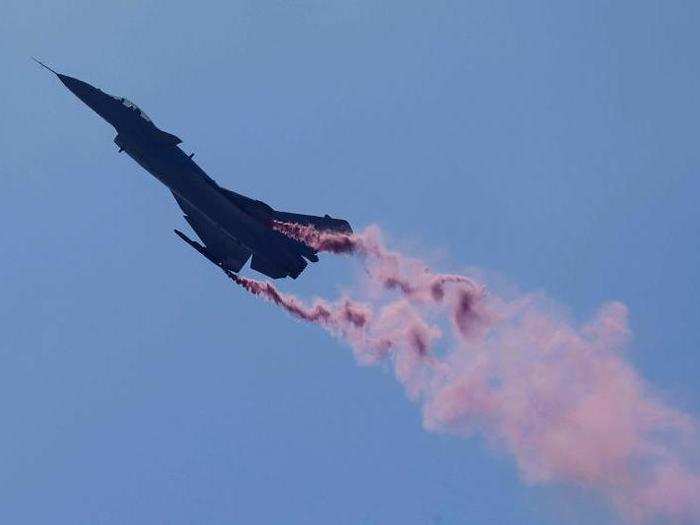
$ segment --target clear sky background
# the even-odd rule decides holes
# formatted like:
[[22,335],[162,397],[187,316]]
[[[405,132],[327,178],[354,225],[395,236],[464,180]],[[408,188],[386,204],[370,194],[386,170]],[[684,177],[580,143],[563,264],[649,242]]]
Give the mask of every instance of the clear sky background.
[[[676,407],[700,415],[699,180],[700,7],[692,1],[555,2],[302,0],[198,2],[48,2],[5,0],[0,11],[0,219],[2,223],[0,250],[0,518],[3,523],[122,523],[497,524],[619,524],[601,500],[570,487],[528,487],[520,481],[512,459],[481,441],[427,434],[419,414],[387,369],[358,367],[346,346],[244,293],[173,235],[172,228],[186,225],[167,190],[114,146],[112,129],[28,57],[35,54],[62,71],[137,102],[163,130],[177,134],[207,172],[221,184],[282,209],[345,217],[357,228],[376,222],[388,232],[394,246],[429,255],[440,271],[484,267],[526,291],[542,290],[569,308],[574,319],[587,320],[601,302],[618,299],[629,306],[634,337],[628,356],[644,377]],[[359,271],[352,261],[325,256],[299,279],[280,286],[301,296],[334,295]]]

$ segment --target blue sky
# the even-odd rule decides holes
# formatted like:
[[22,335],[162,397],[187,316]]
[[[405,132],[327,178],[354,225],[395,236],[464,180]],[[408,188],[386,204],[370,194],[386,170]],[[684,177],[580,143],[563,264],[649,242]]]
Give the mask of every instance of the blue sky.
[[[166,189],[113,146],[113,130],[28,58],[35,54],[60,70],[135,101],[165,130],[177,134],[210,176],[226,187],[263,199],[277,208],[346,217],[356,226],[380,223],[397,247],[425,254],[443,271],[482,267],[525,290],[542,290],[567,307],[575,319],[588,319],[602,301],[620,300],[629,306],[634,339],[628,358],[669,402],[691,414],[700,414],[699,208],[698,6],[692,2],[385,2],[321,0],[225,2],[8,2],[0,21],[0,56],[4,69],[0,129],[3,237],[0,246],[0,416],[0,520],[10,523],[348,523],[591,524],[620,522],[601,501],[572,487],[523,486],[510,458],[476,438],[465,440],[423,432],[419,413],[386,369],[357,367],[348,349],[313,326],[303,325],[236,288],[171,233],[185,223]],[[359,271],[351,261],[326,256],[300,279],[280,287],[303,296],[334,296]]]

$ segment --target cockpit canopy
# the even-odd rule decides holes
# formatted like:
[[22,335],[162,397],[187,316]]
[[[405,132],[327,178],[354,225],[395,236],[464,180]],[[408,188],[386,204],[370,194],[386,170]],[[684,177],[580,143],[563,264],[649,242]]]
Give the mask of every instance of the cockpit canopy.
[[128,108],[138,112],[139,116],[148,122],[152,122],[146,113],[142,110],[134,103],[128,99],[124,97],[118,97],[113,95],[109,95],[113,98],[117,100],[121,103]]

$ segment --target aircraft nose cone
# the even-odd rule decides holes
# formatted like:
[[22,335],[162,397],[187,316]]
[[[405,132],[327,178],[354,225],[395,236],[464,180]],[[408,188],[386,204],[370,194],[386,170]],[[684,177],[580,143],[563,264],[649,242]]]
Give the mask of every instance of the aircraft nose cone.
[[80,95],[85,93],[89,90],[86,89],[87,84],[79,80],[69,76],[61,74],[57,74],[60,81],[71,91],[76,95],[80,97]]
[[99,90],[87,83],[69,76],[57,73],[59,80],[76,96],[85,103],[92,107],[99,99]]
[[99,99],[100,90],[87,83],[72,77],[59,73],[39,60],[34,57],[31,58],[44,68],[56,75],[61,82],[75,95],[84,102],[90,105]]

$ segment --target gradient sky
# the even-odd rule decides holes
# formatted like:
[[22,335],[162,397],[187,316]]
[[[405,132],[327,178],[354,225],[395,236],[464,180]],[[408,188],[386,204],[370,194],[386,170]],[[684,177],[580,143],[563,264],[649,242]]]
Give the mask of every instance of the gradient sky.
[[[478,438],[467,440],[425,433],[419,413],[387,369],[357,367],[348,348],[323,333],[242,292],[171,233],[186,224],[167,190],[113,145],[114,131],[29,58],[35,54],[59,70],[138,103],[162,129],[177,134],[209,175],[226,187],[260,198],[281,209],[341,216],[359,227],[378,222],[390,235],[392,245],[429,258],[440,271],[480,267],[525,291],[542,290],[569,309],[572,319],[587,320],[604,300],[620,300],[629,306],[634,337],[628,357],[669,404],[700,415],[700,310],[699,103],[700,7],[691,1],[558,2],[293,0],[217,2],[45,2],[8,0],[1,9],[0,218],[4,227],[0,247],[0,520],[4,523],[193,523],[612,524],[620,521],[598,498],[569,487],[524,486],[511,458]],[[281,289],[305,296],[335,296],[360,270],[354,262],[326,255],[297,281],[281,282]]]

